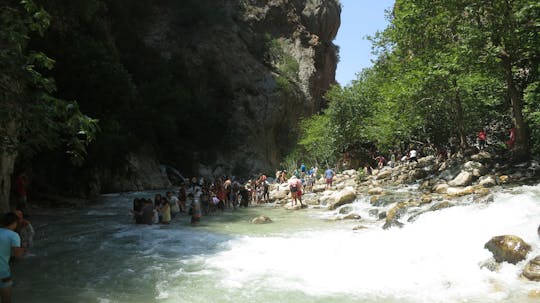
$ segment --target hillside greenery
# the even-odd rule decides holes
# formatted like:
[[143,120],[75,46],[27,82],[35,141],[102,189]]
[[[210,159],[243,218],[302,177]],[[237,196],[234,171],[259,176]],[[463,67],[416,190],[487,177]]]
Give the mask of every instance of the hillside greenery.
[[444,1],[410,0],[397,0],[392,10],[388,12],[389,27],[370,38],[377,58],[374,66],[359,73],[356,80],[344,87],[336,85],[326,95],[330,105],[319,114],[301,122],[302,135],[294,154],[317,163],[338,163],[346,151],[356,153],[357,158],[370,153],[406,152],[408,148],[432,144],[438,147],[448,147],[452,144],[463,149],[475,142],[478,131],[483,128],[489,129],[492,142],[506,142],[511,127],[516,129],[516,141],[508,155],[518,162],[540,154],[540,101],[539,97],[540,25],[540,4],[533,0],[505,0],[483,1],[452,0]]

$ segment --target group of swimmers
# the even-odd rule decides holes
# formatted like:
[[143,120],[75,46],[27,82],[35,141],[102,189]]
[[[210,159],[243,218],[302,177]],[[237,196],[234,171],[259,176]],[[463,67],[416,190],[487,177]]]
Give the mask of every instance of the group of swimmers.
[[164,195],[160,194],[156,194],[153,199],[147,198],[135,198],[133,201],[133,208],[131,212],[136,224],[170,224],[173,218],[181,214],[191,216],[191,224],[195,224],[199,223],[202,216],[218,211],[222,211],[229,208],[247,207],[253,203],[269,202],[269,183],[265,175],[261,174],[259,177],[244,182],[235,178],[224,177],[216,179],[213,183],[201,178],[192,178],[188,184],[182,184],[177,192],[169,191]]

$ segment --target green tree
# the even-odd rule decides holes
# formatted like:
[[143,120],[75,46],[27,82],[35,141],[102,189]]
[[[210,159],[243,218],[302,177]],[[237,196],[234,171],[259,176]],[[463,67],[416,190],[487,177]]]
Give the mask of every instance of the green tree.
[[68,153],[75,164],[82,164],[86,151],[86,144],[93,139],[97,130],[97,122],[81,113],[76,103],[58,99],[51,96],[55,89],[54,81],[44,76],[40,70],[53,68],[54,61],[42,53],[30,50],[27,45],[32,34],[42,35],[49,24],[49,14],[31,0],[16,1],[3,1],[0,10],[0,83],[1,98],[0,107],[0,136],[1,140],[0,153],[0,211],[9,211],[11,182],[15,161],[19,158],[27,159],[44,149],[62,148]]

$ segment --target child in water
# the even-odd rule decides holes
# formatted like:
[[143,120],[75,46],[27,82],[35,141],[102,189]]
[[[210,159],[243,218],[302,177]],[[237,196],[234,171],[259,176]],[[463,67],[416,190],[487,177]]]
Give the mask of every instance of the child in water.
[[200,222],[201,214],[201,209],[200,200],[198,199],[194,199],[194,200],[192,203],[192,209],[191,224],[194,225],[199,223]]

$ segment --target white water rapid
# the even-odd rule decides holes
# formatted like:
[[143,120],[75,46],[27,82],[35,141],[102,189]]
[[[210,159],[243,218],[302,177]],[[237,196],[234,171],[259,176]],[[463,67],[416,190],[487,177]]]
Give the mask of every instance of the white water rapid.
[[[528,260],[540,254],[540,240],[536,230],[540,221],[540,185],[501,190],[490,203],[471,203],[424,214],[402,228],[381,229],[382,222],[371,219],[334,221],[327,220],[329,211],[312,209],[293,211],[264,207],[227,211],[223,214],[203,218],[201,226],[190,227],[188,217],[177,218],[170,226],[137,226],[132,224],[127,213],[133,198],[139,196],[151,197],[153,193],[136,193],[103,196],[99,203],[84,210],[70,211],[49,211],[34,215],[33,222],[38,231],[33,255],[14,265],[14,302],[98,302],[102,303],[153,302],[295,302],[403,302],[407,303],[438,302],[499,302],[526,303],[540,301],[534,295],[540,288],[540,283],[527,281],[518,277],[527,261],[516,264],[503,263],[499,272],[493,272],[479,266],[492,255],[483,246],[493,236],[511,234],[519,236],[533,246]],[[358,199],[352,206],[366,218],[368,209],[374,208],[364,199]],[[270,216],[274,222],[266,225],[251,225],[250,219],[260,214]],[[368,228],[353,231],[352,227],[360,224]]]

